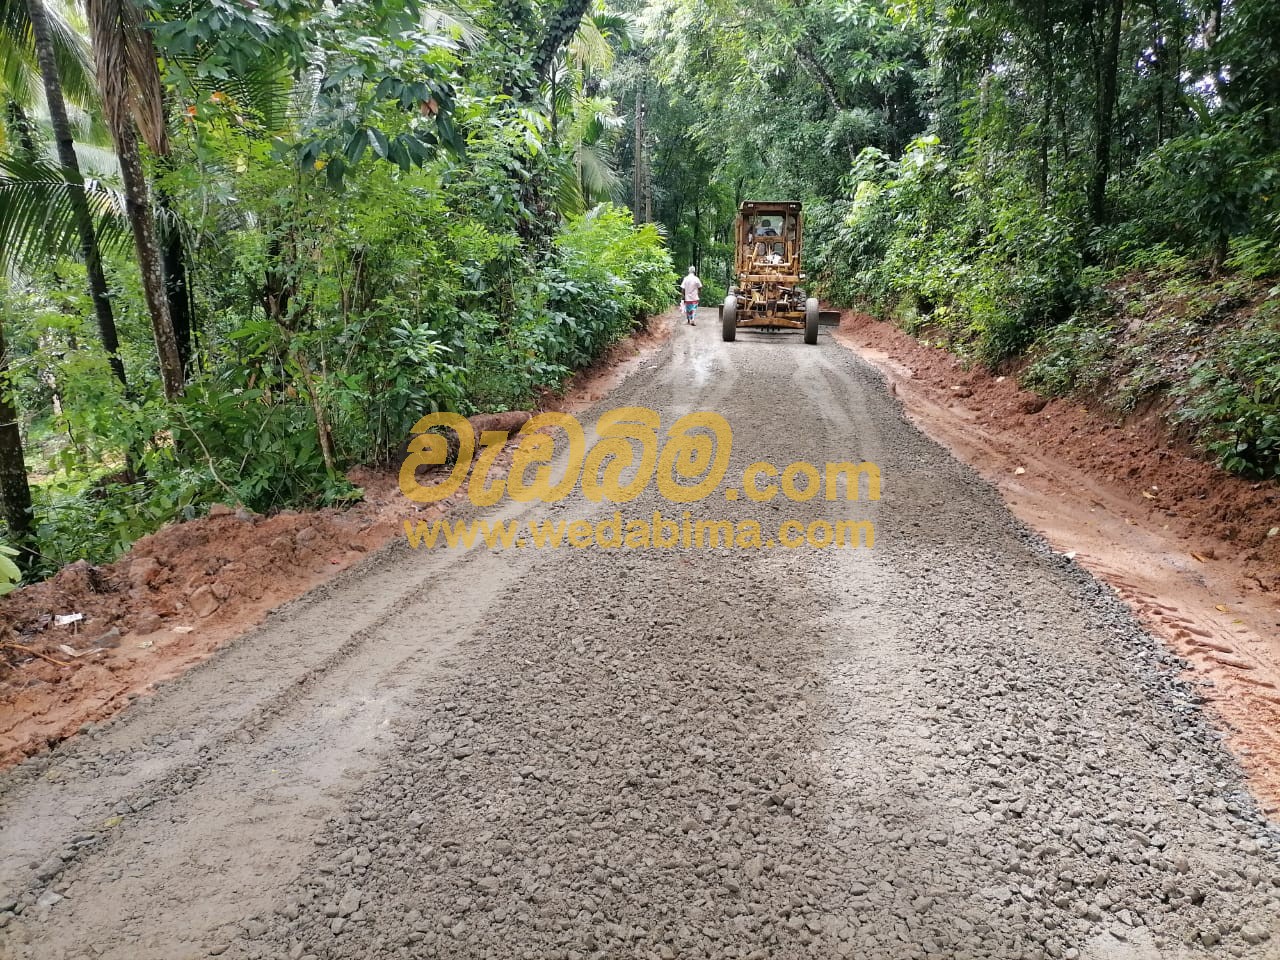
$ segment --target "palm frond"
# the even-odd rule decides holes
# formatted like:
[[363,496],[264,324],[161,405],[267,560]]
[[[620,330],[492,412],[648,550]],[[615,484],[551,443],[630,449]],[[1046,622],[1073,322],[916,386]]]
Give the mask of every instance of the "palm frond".
[[102,95],[103,107],[108,124],[113,131],[121,131],[132,118],[142,137],[152,151],[162,155],[168,153],[167,128],[156,51],[149,31],[145,29],[142,12],[132,0],[86,0],[85,9],[90,26],[95,67]]
[[25,49],[6,31],[0,28],[0,94],[25,108],[29,109],[39,96],[38,90],[40,82],[31,51]]
[[[8,95],[24,107],[33,107],[42,98],[32,29],[25,0],[0,0],[0,84]],[[96,103],[97,91],[93,72],[92,57],[85,34],[67,11],[59,5],[46,3],[45,12],[50,28],[56,62],[64,94],[69,100],[91,108]]]
[[100,245],[105,248],[117,247],[127,242],[129,236],[122,193],[95,179],[78,180],[59,165],[40,160],[31,161],[0,157],[0,268],[12,275],[43,261],[76,254],[81,246],[72,195],[80,191],[86,199]]
[[570,216],[583,213],[587,206],[583,193],[577,163],[573,158],[561,157],[551,169],[551,191],[555,211],[562,216]]
[[198,99],[226,97],[238,112],[252,117],[259,122],[267,133],[279,133],[288,129],[295,118],[294,104],[295,86],[294,79],[284,62],[259,64],[251,71],[218,79],[202,76],[199,70],[199,61],[194,58],[175,58],[174,63],[185,72],[192,91]]
[[476,47],[485,37],[485,31],[473,22],[458,5],[422,5],[419,20],[422,27],[432,33],[452,35],[461,46],[470,49]]
[[[108,147],[77,141],[74,145],[81,169],[85,176],[114,183],[119,181],[119,162],[114,150]],[[51,154],[50,161],[56,163],[55,157]]]
[[584,14],[577,30],[569,41],[568,48],[569,57],[582,71],[596,75],[602,75],[610,69],[614,62],[614,50],[590,14]]
[[599,11],[589,15],[596,29],[619,49],[625,52],[634,48],[636,41],[636,29],[634,21],[630,15],[622,13],[613,13],[605,11]]
[[577,148],[576,159],[581,185],[581,191],[587,203],[615,196],[621,182],[619,175],[601,145],[595,144],[580,143]]

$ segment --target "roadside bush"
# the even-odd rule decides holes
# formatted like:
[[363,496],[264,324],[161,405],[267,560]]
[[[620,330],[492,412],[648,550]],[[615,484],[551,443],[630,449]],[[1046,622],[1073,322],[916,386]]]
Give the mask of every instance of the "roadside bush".
[[1087,296],[1089,285],[1081,281],[1083,258],[1073,216],[1046,205],[1023,185],[988,183],[953,166],[937,137],[922,137],[913,142],[896,162],[874,148],[862,151],[845,185],[851,197],[843,206],[843,223],[832,228],[833,206],[819,208],[822,292],[844,298],[869,300],[910,330],[934,327],[957,348],[992,368],[1020,354],[1056,325],[1065,322]]
[[1279,265],[1273,244],[1280,239],[1280,155],[1264,151],[1266,125],[1260,115],[1251,113],[1216,121],[1212,126],[1165,142],[1142,161],[1136,179],[1143,215],[1136,219],[1154,233],[1153,239],[1170,239],[1196,251],[1210,254],[1218,268],[1227,263],[1233,240],[1251,237],[1255,240],[1240,249],[1244,264],[1262,264],[1267,271]]
[[206,490],[212,496],[238,500],[259,513],[286,505],[314,505],[342,500],[354,493],[343,477],[327,475],[312,407],[291,384],[281,380],[267,385],[257,381],[252,370],[228,368],[191,386],[177,414],[184,427],[186,449],[202,462],[208,477]]
[[1179,404],[1173,418],[1192,429],[1195,440],[1216,457],[1225,469],[1253,479],[1280,479],[1280,312],[1274,308],[1258,312],[1246,325],[1222,337],[1212,355],[1193,364],[1189,378],[1173,390]]
[[1074,391],[1091,391],[1103,385],[1107,377],[1109,363],[1114,345],[1114,332],[1109,327],[1092,325],[1082,320],[1073,320],[1053,328],[1041,337],[1032,352],[1034,359],[1022,374],[1021,383],[1025,386],[1047,396],[1064,396]]
[[636,321],[648,314],[661,312],[674,302],[677,279],[670,256],[654,224],[635,225],[630,210],[605,202],[580,216],[571,218],[554,243],[565,259],[567,273],[583,277],[593,274],[593,266],[598,266],[625,285],[621,298],[629,320]]
[[133,542],[175,518],[188,519],[196,515],[196,507],[214,487],[199,470],[179,469],[167,453],[150,461],[146,481],[122,482],[109,478],[60,477],[32,486],[33,503],[40,554],[30,579],[48,577],[67,564],[83,559],[95,565],[115,561]]

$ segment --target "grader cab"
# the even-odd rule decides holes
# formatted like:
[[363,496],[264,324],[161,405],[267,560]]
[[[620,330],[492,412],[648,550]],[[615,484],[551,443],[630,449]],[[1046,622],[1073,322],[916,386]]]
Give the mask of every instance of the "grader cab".
[[784,330],[789,329],[803,330],[805,344],[817,344],[820,308],[817,299],[805,295],[801,256],[803,237],[803,220],[800,203],[795,201],[742,201],[735,224],[735,265],[736,283],[726,298],[722,314],[723,341],[735,341],[738,329]]

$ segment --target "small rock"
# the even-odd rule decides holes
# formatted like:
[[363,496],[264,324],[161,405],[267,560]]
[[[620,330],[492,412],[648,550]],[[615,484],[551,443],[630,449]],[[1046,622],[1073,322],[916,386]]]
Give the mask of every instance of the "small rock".
[[256,939],[260,938],[266,934],[268,930],[267,925],[261,921],[256,919],[252,919],[245,922],[244,927],[246,935],[251,939]]
[[141,613],[137,618],[134,625],[134,632],[143,635],[151,634],[160,629],[163,624],[162,618],[158,614],[153,611],[148,610]]
[[46,882],[52,879],[62,872],[64,865],[63,859],[55,855],[49,858],[37,868],[35,876],[38,880]]
[[1242,939],[1249,945],[1256,945],[1270,939],[1271,934],[1265,927],[1260,924],[1255,922],[1251,922],[1242,927],[1240,933]]
[[337,905],[338,916],[343,918],[348,917],[359,909],[361,902],[361,896],[359,891],[350,888]]
[[155,557],[141,556],[133,558],[129,567],[129,577],[134,586],[141,587],[151,585],[163,570],[163,568]]
[[208,585],[204,585],[195,590],[189,598],[189,603],[193,611],[200,617],[207,617],[218,609],[220,602]]
[[121,631],[117,628],[113,627],[93,640],[91,646],[102,648],[114,648],[119,646],[121,635]]

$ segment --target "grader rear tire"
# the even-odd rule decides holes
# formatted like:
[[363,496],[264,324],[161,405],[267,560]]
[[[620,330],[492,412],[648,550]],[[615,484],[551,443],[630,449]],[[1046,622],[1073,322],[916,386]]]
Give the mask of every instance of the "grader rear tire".
[[722,337],[725,342],[734,342],[736,338],[736,325],[737,303],[736,296],[731,294],[725,298],[722,316]]
[[818,340],[819,320],[820,313],[818,301],[815,297],[806,299],[804,342],[809,345],[816,345]]

